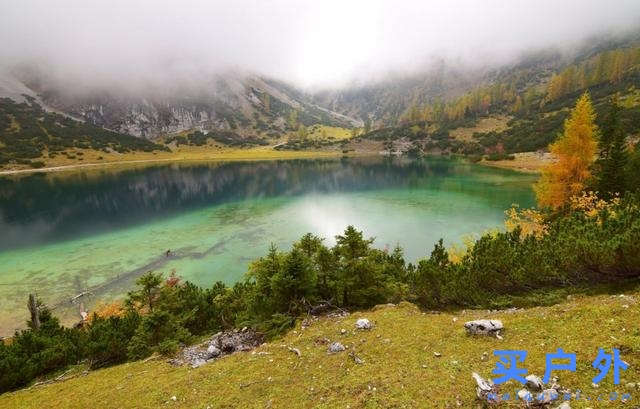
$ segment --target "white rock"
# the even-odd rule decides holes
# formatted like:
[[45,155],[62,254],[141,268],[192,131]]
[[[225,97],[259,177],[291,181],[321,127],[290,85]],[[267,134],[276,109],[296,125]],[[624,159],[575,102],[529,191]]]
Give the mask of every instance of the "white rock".
[[329,353],[336,353],[344,351],[346,349],[341,343],[337,342],[333,342],[329,347],[328,349]]
[[570,403],[565,401],[560,405],[555,408],[556,409],[571,409]]
[[482,400],[486,400],[489,393],[493,393],[494,385],[491,379],[486,380],[473,371],[472,376],[476,382],[476,394],[478,398]]
[[533,399],[533,397],[529,391],[525,389],[522,389],[517,392],[518,399],[525,402],[531,402]]
[[221,353],[220,349],[213,345],[210,345],[207,349],[207,359],[218,357]]
[[173,401],[177,401],[177,397],[176,396],[172,396],[171,399]]
[[366,318],[361,318],[357,320],[355,325],[356,329],[367,330],[368,330],[372,328],[372,325],[370,321]]
[[557,399],[559,396],[558,392],[554,389],[546,389],[536,396],[536,399],[538,403],[544,405],[549,404],[553,401]]
[[196,358],[191,365],[192,368],[197,368],[206,364],[207,361],[204,359],[200,358]]
[[466,322],[464,326],[467,332],[467,333],[475,335],[495,335],[504,328],[502,322],[499,320],[492,320],[482,319]]
[[535,375],[532,374],[525,377],[526,382],[525,387],[529,389],[529,390],[538,391],[542,390],[542,389],[544,385],[541,379]]

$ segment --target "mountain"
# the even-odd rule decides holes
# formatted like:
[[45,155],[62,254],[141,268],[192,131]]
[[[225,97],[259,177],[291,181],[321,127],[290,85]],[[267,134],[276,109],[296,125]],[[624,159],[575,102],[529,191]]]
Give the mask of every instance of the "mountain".
[[[17,73],[18,80],[0,79],[0,95],[14,98],[19,92],[37,96],[45,107],[63,112],[101,127],[122,133],[149,139],[190,130],[211,131],[233,131],[241,135],[273,137],[280,136],[300,123],[309,126],[315,124],[349,127],[360,125],[359,121],[323,108],[314,103],[309,96],[281,82],[256,76],[236,73],[214,74],[208,77],[193,79],[176,78],[160,84],[152,83],[128,87],[121,84],[110,86],[78,86],[67,81],[59,81],[32,68],[26,68]],[[2,88],[3,83],[13,85]]]

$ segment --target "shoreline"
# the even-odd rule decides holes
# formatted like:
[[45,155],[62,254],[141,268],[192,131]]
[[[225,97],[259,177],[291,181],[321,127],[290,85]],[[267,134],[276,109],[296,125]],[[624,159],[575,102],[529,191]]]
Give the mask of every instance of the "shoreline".
[[247,150],[245,151],[233,151],[221,154],[205,155],[194,155],[191,157],[184,155],[172,157],[144,159],[135,159],[105,162],[79,163],[51,166],[39,168],[13,169],[4,169],[0,170],[0,176],[22,175],[36,173],[50,173],[89,169],[96,169],[127,165],[182,162],[246,161],[271,160],[304,159],[327,158],[343,156],[342,152],[336,151],[305,151]]
[[507,160],[491,161],[484,159],[476,163],[486,166],[503,169],[508,169],[524,173],[535,174],[541,174],[543,168],[548,165],[554,162],[554,158],[549,153],[529,152],[514,153],[515,159],[511,160]]
[[[0,176],[24,175],[36,173],[51,173],[91,169],[111,168],[121,166],[144,164],[153,165],[153,164],[187,162],[219,162],[302,159],[331,158],[346,156],[341,151],[287,151],[265,150],[243,150],[238,151],[232,151],[210,155],[205,154],[199,155],[183,155],[171,157],[143,159],[129,159],[116,161],[68,164],[37,168],[15,169],[0,169]],[[535,152],[515,153],[515,160],[489,161],[485,159],[475,163],[480,165],[532,174],[540,174],[542,168],[553,161],[549,154],[542,154]],[[367,155],[363,152],[346,155],[350,157]],[[368,155],[379,155],[381,152],[369,152]]]

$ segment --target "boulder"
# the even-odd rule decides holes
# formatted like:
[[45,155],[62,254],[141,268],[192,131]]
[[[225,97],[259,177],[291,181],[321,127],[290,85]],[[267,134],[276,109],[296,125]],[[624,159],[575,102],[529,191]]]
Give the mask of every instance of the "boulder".
[[361,318],[357,320],[355,325],[356,329],[364,330],[368,330],[372,328],[372,325],[370,321],[366,318]]
[[500,330],[504,329],[502,322],[499,320],[495,320],[481,319],[467,322],[463,325],[468,333],[474,335],[485,335],[498,336]]
[[526,382],[525,387],[531,391],[540,391],[542,390],[544,385],[541,379],[535,375],[531,374],[525,377]]
[[341,343],[337,342],[334,342],[329,345],[328,350],[329,353],[338,353],[343,351],[346,349]]

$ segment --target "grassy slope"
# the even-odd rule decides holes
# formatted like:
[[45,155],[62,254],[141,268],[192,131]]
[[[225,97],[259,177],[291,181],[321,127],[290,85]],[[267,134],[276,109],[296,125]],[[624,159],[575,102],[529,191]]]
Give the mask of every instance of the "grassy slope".
[[[25,165],[12,165],[4,167],[0,166],[0,174],[17,170],[21,171],[38,172],[47,171],[47,168],[64,167],[68,168],[105,165],[125,165],[138,162],[187,161],[210,160],[221,160],[225,161],[236,160],[252,160],[285,159],[322,157],[341,155],[339,151],[281,151],[275,150],[270,147],[260,147],[244,149],[215,146],[194,147],[190,146],[181,146],[173,152],[135,152],[122,154],[114,153],[107,154],[103,152],[92,150],[83,150],[83,160],[69,159],[60,154],[53,159],[49,158],[43,159],[46,168],[34,169]],[[74,148],[73,153],[80,150]],[[48,169],[52,171],[61,169]]]
[[[496,349],[516,349],[529,351],[524,365],[530,372],[543,376],[546,353],[555,352],[558,347],[577,354],[577,372],[558,371],[561,384],[595,398],[615,390],[621,393],[626,390],[626,383],[640,381],[640,303],[640,292],[636,290],[627,296],[607,295],[588,297],[576,296],[559,305],[507,312],[463,311],[455,313],[424,314],[408,303],[353,314],[345,318],[323,318],[304,330],[299,326],[282,338],[258,348],[255,352],[238,353],[196,369],[171,367],[162,360],[130,363],[97,371],[66,381],[0,396],[0,408],[72,408],[80,407],[113,408],[145,407],[218,408],[247,407],[263,408],[334,407],[438,407],[476,407],[474,384],[470,374],[475,370],[487,378],[497,362],[491,353]],[[611,372],[597,390],[590,385],[597,372],[590,366],[599,348],[619,347],[630,368],[621,374],[621,384],[614,387]],[[503,320],[506,328],[503,339],[465,336],[463,322],[476,318],[495,318]],[[346,352],[328,356],[325,345],[317,345],[316,340],[324,337],[341,342],[366,362],[357,366]],[[571,402],[572,408],[629,407],[634,405],[602,403],[583,401]],[[363,315],[375,323],[375,328],[367,332],[354,331],[355,320]],[[631,391],[633,404],[640,402],[640,389]],[[299,348],[302,353],[301,359],[288,350],[287,346]],[[515,391],[518,385],[510,383],[505,391]],[[342,327],[348,331],[344,336],[339,333]],[[442,357],[435,357],[434,352],[442,353]]]

